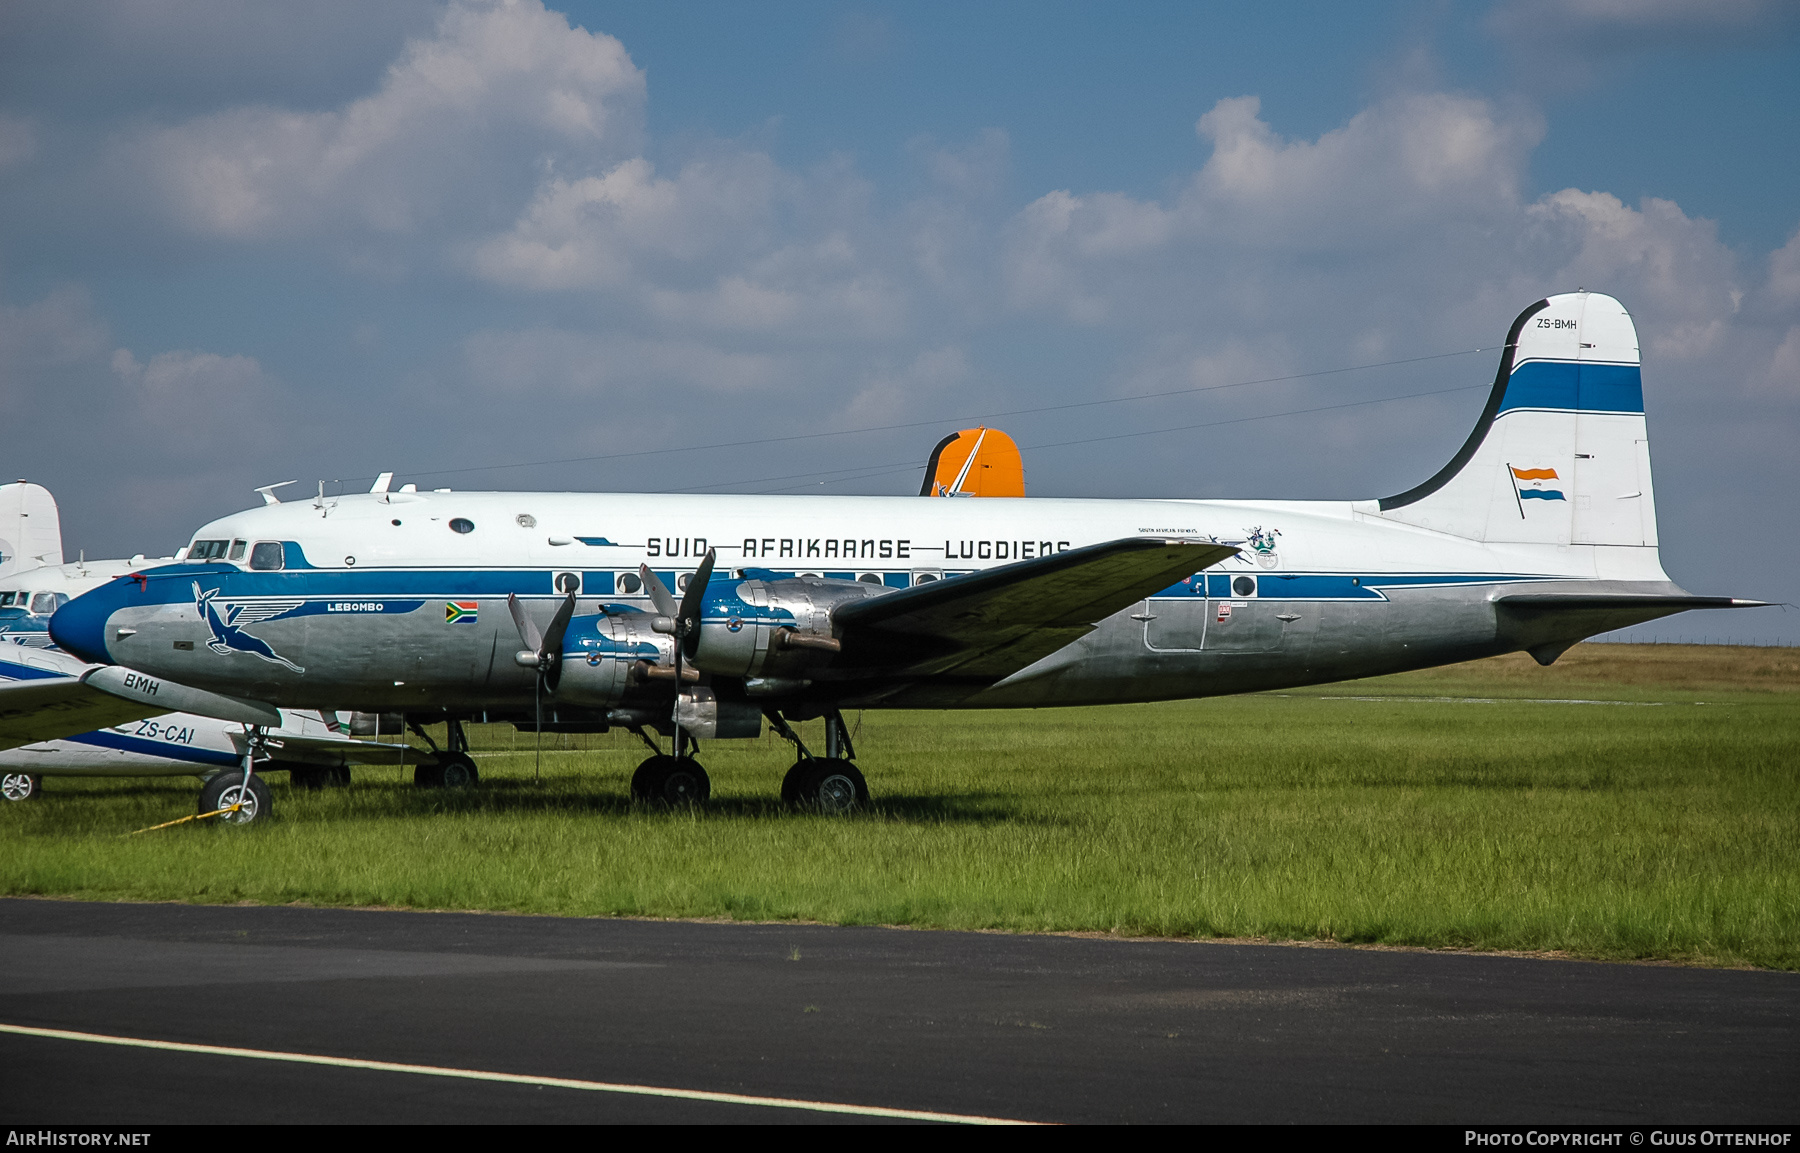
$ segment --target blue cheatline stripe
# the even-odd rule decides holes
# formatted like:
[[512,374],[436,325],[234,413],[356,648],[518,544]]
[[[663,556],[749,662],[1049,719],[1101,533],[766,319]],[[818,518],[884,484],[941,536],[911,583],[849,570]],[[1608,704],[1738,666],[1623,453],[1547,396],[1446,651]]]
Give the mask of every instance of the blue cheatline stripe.
[[[523,599],[562,599],[552,590],[550,571],[393,569],[355,571],[315,570],[302,574],[236,572],[220,599],[233,602],[286,596],[306,599],[308,603],[272,620],[326,613],[323,598],[383,603],[385,615],[414,611],[428,600],[500,599],[515,591]],[[1283,582],[1279,595],[1302,599],[1383,599],[1377,589],[1404,586],[1497,583],[1560,578],[1550,574],[1439,573],[1371,574],[1366,575],[1285,573],[1244,570],[1264,583]],[[128,596],[117,608],[192,602],[191,582],[153,581],[147,596]],[[584,596],[606,597],[605,582],[613,576],[611,571],[583,571]],[[1153,596],[1170,597],[1207,595],[1198,581],[1182,581]],[[1235,572],[1206,574],[1214,597],[1231,596],[1228,585]],[[746,568],[745,574],[766,580],[793,576],[793,571]],[[910,582],[910,573],[892,573],[877,569],[894,588]],[[676,569],[656,573],[667,587],[676,588]],[[855,575],[834,569],[829,575],[843,578]],[[946,578],[968,570],[945,570]],[[1523,490],[1522,495],[1531,495],[1544,490]],[[202,587],[218,582],[202,579]],[[342,613],[346,616],[375,614]]]
[[1564,494],[1558,490],[1520,489],[1518,495],[1523,499],[1566,500]]
[[1546,575],[1499,574],[1321,574],[1238,571],[1204,574],[1205,580],[1190,578],[1151,595],[1155,599],[1201,598],[1209,595],[1215,599],[1232,599],[1231,582],[1237,576],[1254,576],[1258,582],[1258,596],[1266,599],[1383,601],[1387,599],[1382,590],[1397,587],[1422,587],[1529,582],[1564,578]]
[[235,754],[139,738],[102,730],[68,737],[62,739],[75,743],[158,757],[164,759],[211,765],[237,766],[241,759]]
[[1501,412],[1521,408],[1624,413],[1644,413],[1640,369],[1637,365],[1598,364],[1548,360],[1527,362],[1515,368],[1509,379],[1500,408]]

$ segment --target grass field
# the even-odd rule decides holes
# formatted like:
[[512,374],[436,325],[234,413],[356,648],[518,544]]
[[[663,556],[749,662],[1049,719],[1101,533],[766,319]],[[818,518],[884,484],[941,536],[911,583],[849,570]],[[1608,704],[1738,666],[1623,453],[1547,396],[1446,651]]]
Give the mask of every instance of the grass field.
[[1286,693],[1147,706],[1013,712],[864,714],[856,738],[876,811],[844,820],[786,813],[773,801],[790,755],[777,739],[708,745],[715,800],[702,812],[642,811],[624,799],[643,747],[624,734],[547,740],[542,784],[532,782],[531,736],[496,727],[472,731],[485,784],[464,794],[416,790],[393,769],[359,770],[354,788],[307,794],[276,784],[276,819],[245,829],[189,825],[133,837],[125,832],[194,811],[192,780],[50,781],[43,800],[0,807],[0,892],[116,899],[376,905],[553,913],[903,924],[927,927],[1326,940],[1800,968],[1800,650],[1585,644],[1546,671],[1521,656]]

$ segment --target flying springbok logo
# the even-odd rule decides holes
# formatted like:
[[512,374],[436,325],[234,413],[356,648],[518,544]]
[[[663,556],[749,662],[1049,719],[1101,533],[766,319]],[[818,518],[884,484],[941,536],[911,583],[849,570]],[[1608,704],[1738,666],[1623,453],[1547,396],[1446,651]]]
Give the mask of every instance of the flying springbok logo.
[[[244,606],[227,604],[225,615],[221,615],[214,603],[219,589],[202,590],[197,580],[193,585],[196,606],[212,634],[212,639],[207,642],[207,649],[223,655],[236,651],[246,653],[283,666],[299,674],[304,674],[305,669],[279,655],[264,641],[245,632],[237,623],[244,615]],[[262,616],[255,615],[254,619],[266,619]]]

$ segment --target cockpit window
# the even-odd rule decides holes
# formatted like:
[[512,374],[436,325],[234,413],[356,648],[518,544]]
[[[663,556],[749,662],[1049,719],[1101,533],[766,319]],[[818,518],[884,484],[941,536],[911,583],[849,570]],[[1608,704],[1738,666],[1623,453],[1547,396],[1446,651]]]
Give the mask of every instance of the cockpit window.
[[229,542],[224,540],[196,540],[190,547],[187,557],[188,561],[202,561],[222,559],[225,555]]
[[251,552],[249,567],[253,570],[281,570],[284,566],[284,554],[283,545],[279,542],[256,542]]
[[67,602],[69,597],[65,594],[46,592],[35,593],[32,599],[30,610],[33,614],[47,615],[55,612],[60,605]]
[[14,605],[16,593],[9,591],[7,592],[0,592],[0,607],[6,607]]
[[246,546],[246,542],[240,539],[232,541],[226,560],[231,561],[241,561],[245,554]]

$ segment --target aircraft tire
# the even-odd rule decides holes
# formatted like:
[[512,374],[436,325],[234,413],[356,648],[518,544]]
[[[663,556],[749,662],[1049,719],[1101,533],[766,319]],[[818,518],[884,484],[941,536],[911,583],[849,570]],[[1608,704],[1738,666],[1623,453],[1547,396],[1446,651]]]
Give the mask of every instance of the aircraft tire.
[[788,806],[797,806],[801,803],[800,792],[807,776],[812,771],[813,761],[809,759],[804,759],[795,763],[788,771],[784,778],[781,788],[781,801]]
[[446,788],[466,788],[473,787],[479,783],[479,775],[477,767],[472,758],[464,753],[451,753],[445,755],[441,760],[437,770],[437,785]]
[[289,770],[289,781],[292,788],[314,791],[323,789],[327,786],[326,770],[316,766],[295,766]]
[[702,766],[691,758],[658,754],[645,760],[634,773],[631,789],[633,799],[645,803],[672,807],[703,804],[710,798],[710,778]]
[[435,763],[418,765],[415,769],[414,780],[415,787],[426,788],[432,788],[443,787],[443,776],[442,765]]
[[335,766],[295,766],[289,770],[290,784],[294,787],[311,791],[348,786],[351,782],[350,769],[344,765]]
[[[237,801],[243,790],[243,773],[239,771],[226,771],[214,775],[204,785],[199,796],[198,813],[211,813],[224,808]],[[252,776],[249,788],[249,797],[244,807],[236,812],[222,814],[214,820],[231,824],[246,824],[267,818],[272,810],[272,795],[267,783],[259,773]]]
[[37,799],[42,793],[42,776],[23,773],[7,773],[0,777],[0,796],[7,801],[24,801]]
[[[793,782],[790,804],[829,815],[841,815],[865,808],[870,804],[870,796],[865,778],[851,762],[836,758],[815,758],[798,763],[788,775]],[[790,791],[788,783],[784,782],[783,795],[786,800]]]

